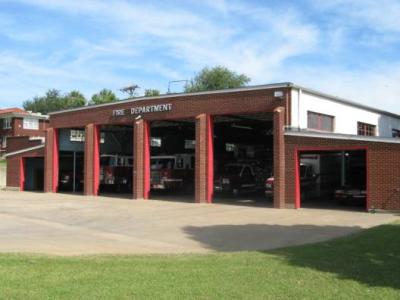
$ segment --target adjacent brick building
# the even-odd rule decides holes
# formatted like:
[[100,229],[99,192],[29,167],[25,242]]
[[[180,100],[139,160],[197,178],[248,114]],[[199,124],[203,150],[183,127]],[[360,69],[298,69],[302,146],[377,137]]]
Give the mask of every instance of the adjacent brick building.
[[[44,141],[45,134],[48,124],[48,116],[37,113],[30,112],[17,108],[8,108],[6,109],[0,109],[0,156],[1,156],[8,152],[18,150],[14,148],[18,145],[21,149],[29,147],[32,144],[36,144]],[[17,137],[19,141],[15,143],[11,142],[12,145],[10,150],[9,143],[10,139],[15,137]]]
[[[214,183],[219,161],[228,157],[231,161],[236,158],[249,164],[251,160],[262,160],[273,169],[274,183],[273,201],[276,208],[298,208],[302,206],[302,187],[300,167],[303,161],[317,161],[326,183],[339,182],[343,185],[350,177],[359,175],[367,194],[366,209],[400,210],[400,116],[295,85],[291,83],[274,84],[217,91],[186,94],[172,94],[153,97],[129,99],[115,103],[74,109],[50,114],[50,123],[46,133],[46,145],[42,149],[40,145],[27,148],[25,152],[17,151],[8,155],[11,165],[8,175],[7,186],[23,189],[26,176],[25,162],[32,157],[44,157],[44,192],[58,192],[68,177],[74,176],[74,192],[81,181],[84,195],[97,195],[104,176],[101,166],[102,160],[110,156],[105,152],[112,153],[122,161],[128,152],[132,160],[132,182],[131,191],[133,199],[147,199],[152,196],[150,180],[152,169],[150,159],[158,142],[153,144],[154,132],[168,123],[170,127],[181,131],[193,126],[195,163],[194,180],[195,202],[212,203],[214,196]],[[122,154],[118,155],[106,147],[115,147],[118,142]],[[236,144],[231,144],[226,137],[231,135]],[[67,162],[74,161],[72,174]],[[221,148],[218,139],[223,139],[225,148]],[[190,144],[190,138],[186,137],[185,144]],[[122,138],[124,134],[129,136],[128,140]],[[341,169],[334,166],[343,163]],[[243,137],[242,144],[237,137]]]

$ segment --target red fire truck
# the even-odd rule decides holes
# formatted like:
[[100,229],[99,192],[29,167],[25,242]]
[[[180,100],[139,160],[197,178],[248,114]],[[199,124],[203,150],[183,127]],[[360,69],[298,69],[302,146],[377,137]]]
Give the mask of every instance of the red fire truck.
[[174,154],[176,155],[158,156],[151,156],[151,189],[156,190],[191,190],[194,186],[194,176],[195,156],[192,154]]

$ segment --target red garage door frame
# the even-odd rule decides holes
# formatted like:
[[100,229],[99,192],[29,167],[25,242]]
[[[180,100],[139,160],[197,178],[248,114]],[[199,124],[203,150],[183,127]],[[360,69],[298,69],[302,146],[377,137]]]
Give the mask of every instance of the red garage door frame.
[[343,146],[337,147],[332,147],[317,146],[313,147],[296,147],[294,152],[295,156],[295,164],[294,168],[295,172],[295,209],[301,208],[301,196],[300,173],[300,154],[303,152],[309,152],[316,151],[320,152],[325,151],[365,151],[366,166],[366,205],[365,209],[368,211],[370,204],[369,189],[370,191],[369,182],[369,151],[368,147],[364,146],[351,146],[347,147]]

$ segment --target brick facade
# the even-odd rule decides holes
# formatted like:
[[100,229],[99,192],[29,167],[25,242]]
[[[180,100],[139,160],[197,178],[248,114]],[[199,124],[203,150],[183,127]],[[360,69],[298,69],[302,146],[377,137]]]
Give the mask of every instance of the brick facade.
[[274,150],[274,208],[284,208],[285,206],[285,155],[285,143],[284,139],[285,115],[285,108],[280,107],[274,110],[274,125],[273,123],[274,137],[273,144]]
[[[274,208],[293,208],[297,206],[296,173],[298,162],[297,153],[303,149],[315,148],[332,150],[359,147],[366,149],[368,174],[367,186],[368,192],[368,208],[400,209],[400,144],[354,140],[309,137],[285,135],[285,126],[289,125],[290,113],[290,88],[267,88],[254,90],[179,96],[170,95],[157,98],[142,99],[53,114],[50,119],[50,127],[46,132],[45,163],[45,192],[56,192],[58,181],[58,137],[57,133],[59,128],[85,128],[86,133],[84,167],[84,194],[96,196],[99,184],[99,128],[103,125],[128,125],[133,127],[133,199],[148,199],[150,187],[150,157],[149,132],[152,121],[188,119],[195,120],[196,135],[195,186],[195,201],[207,203],[212,202],[213,184],[213,116],[253,113],[273,113],[274,171],[275,182],[274,195]],[[128,109],[159,104],[172,104],[172,109],[168,111],[144,113],[140,115],[113,116],[113,110]],[[13,186],[18,183],[16,173],[19,168],[17,158],[10,158],[10,172],[8,182]],[[283,97],[274,97],[275,90],[284,91]]]
[[8,138],[7,143],[7,147],[8,153],[9,153],[23,149],[24,149],[40,145],[42,144],[42,140],[38,139],[32,140],[27,136],[15,136],[17,137],[12,137]]
[[44,148],[41,148],[20,154],[7,157],[7,173],[6,186],[9,188],[16,188],[21,189],[21,162],[22,164],[24,158],[35,157],[43,157],[44,155]]
[[337,150],[342,150],[346,149],[350,150],[355,148],[366,149],[367,161],[367,188],[368,194],[367,209],[375,208],[389,210],[400,210],[400,144],[377,142],[332,139],[291,136],[285,136],[285,158],[286,162],[285,175],[286,186],[285,201],[287,207],[295,207],[296,191],[296,177],[295,173],[296,167],[296,152],[306,149]]

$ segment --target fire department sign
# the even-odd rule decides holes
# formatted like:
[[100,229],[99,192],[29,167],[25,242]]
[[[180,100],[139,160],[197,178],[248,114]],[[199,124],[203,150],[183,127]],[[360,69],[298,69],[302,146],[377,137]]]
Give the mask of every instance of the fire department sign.
[[149,105],[145,106],[141,106],[128,109],[123,109],[113,110],[113,116],[115,117],[131,115],[137,115],[149,113],[164,112],[171,111],[172,109],[172,105],[173,104],[169,103],[167,104]]

